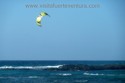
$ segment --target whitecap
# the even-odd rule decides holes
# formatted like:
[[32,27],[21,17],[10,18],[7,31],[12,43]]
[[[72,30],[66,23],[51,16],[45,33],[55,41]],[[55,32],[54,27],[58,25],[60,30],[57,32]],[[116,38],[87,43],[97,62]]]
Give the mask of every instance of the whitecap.
[[55,66],[43,66],[41,67],[46,69],[47,68],[59,68],[63,66],[64,65],[57,65]]
[[86,73],[86,72],[82,74],[87,75],[91,75],[94,76],[103,75],[105,74],[93,73]]
[[57,65],[53,66],[1,66],[0,68],[1,70],[8,69],[46,69],[55,68],[59,68],[63,66],[64,65]]
[[73,74],[69,73],[61,73],[56,75],[65,76],[71,76]]

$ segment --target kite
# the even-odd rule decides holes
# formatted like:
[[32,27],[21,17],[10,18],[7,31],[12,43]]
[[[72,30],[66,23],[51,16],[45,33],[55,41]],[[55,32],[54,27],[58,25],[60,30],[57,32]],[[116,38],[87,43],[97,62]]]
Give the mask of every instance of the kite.
[[50,16],[45,12],[41,12],[40,14],[36,19],[36,24],[39,26],[41,26],[41,22],[43,17],[46,16]]

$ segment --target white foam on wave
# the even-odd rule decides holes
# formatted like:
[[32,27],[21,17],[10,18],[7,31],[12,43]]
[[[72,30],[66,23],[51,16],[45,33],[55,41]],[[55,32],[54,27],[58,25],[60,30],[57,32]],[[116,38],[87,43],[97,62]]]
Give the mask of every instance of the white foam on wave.
[[61,73],[56,75],[65,76],[71,76],[73,74],[69,73]]
[[57,65],[53,66],[1,66],[0,69],[44,69],[55,68],[59,68],[63,66],[64,65]]
[[0,69],[33,69],[35,67],[29,66],[1,66]]
[[17,78],[41,78],[38,76],[34,76],[22,77],[13,77],[9,76],[7,77],[0,77],[1,78],[10,78],[8,79]]
[[125,77],[125,74],[120,75],[122,74],[117,75],[113,74],[105,74],[93,73],[85,73],[87,72],[83,73],[83,75],[87,75],[96,76],[120,76],[124,75]]
[[42,68],[59,68],[63,66],[64,65],[58,65],[54,66],[42,66]]
[[90,75],[95,76],[103,75],[105,74],[93,73],[86,73],[86,72],[82,74],[86,75]]

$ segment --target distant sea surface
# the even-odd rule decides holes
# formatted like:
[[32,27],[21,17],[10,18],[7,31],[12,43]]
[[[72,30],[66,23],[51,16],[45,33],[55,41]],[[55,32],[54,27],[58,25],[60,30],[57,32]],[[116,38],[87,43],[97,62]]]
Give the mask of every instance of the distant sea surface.
[[125,61],[0,61],[0,83],[125,83],[125,68],[124,70],[125,65]]

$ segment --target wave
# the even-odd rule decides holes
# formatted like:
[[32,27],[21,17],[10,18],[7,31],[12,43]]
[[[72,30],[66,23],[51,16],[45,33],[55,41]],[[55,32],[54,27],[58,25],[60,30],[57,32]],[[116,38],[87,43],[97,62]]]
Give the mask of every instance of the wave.
[[105,74],[93,73],[83,73],[83,75],[94,76],[119,76],[121,75],[109,74]]
[[62,67],[64,65],[58,65],[54,66],[1,66],[0,68],[1,70],[8,69],[6,70],[10,69],[14,70],[15,69],[19,70],[24,69],[32,69],[30,70],[35,69],[45,69],[58,68]]
[[[27,78],[41,78],[39,76],[29,76],[29,77],[27,77]],[[26,77],[25,78],[26,78]]]
[[124,65],[122,64],[115,64],[101,65],[87,65],[81,64],[78,64],[74,65],[64,65],[56,70],[61,70],[65,71],[69,70],[74,71],[82,71],[80,70],[84,71],[95,70],[125,70],[125,63]]
[[93,73],[82,73],[85,75],[97,76],[101,76],[99,75],[103,76],[105,74]]
[[65,76],[71,76],[73,74],[69,73],[61,73],[56,75]]
[[74,82],[81,83],[85,83],[89,81],[87,80],[77,80]]
[[0,79],[7,78],[16,78],[14,77],[0,77]]
[[67,71],[82,71],[80,70],[85,71],[88,70],[86,71],[93,70],[125,70],[125,64],[123,65],[115,65],[117,64],[109,65],[87,65],[79,64],[75,65],[71,64],[73,65],[61,65],[47,66],[0,66],[0,70],[22,70],[20,69],[25,70],[52,70]]
[[9,79],[14,78],[42,78],[39,76],[34,76],[22,77],[15,77],[9,76],[7,77],[0,77],[1,78],[11,78]]
[[94,76],[125,76],[125,74],[106,74],[94,73],[90,73],[86,72],[84,73],[83,74],[83,75]]

